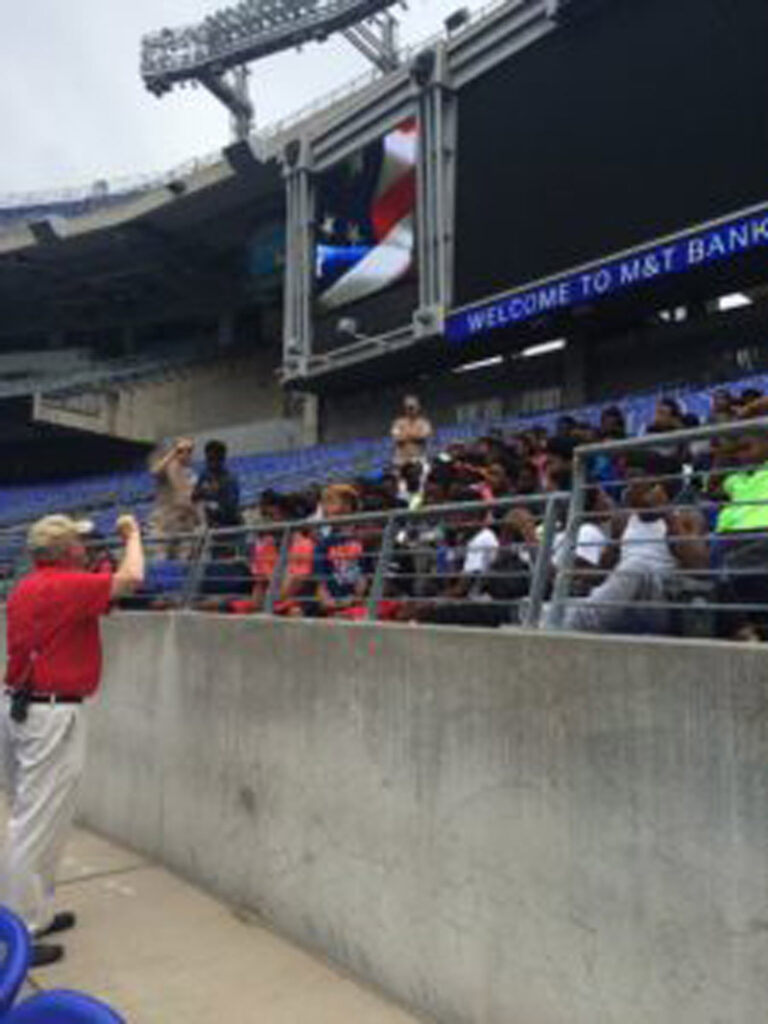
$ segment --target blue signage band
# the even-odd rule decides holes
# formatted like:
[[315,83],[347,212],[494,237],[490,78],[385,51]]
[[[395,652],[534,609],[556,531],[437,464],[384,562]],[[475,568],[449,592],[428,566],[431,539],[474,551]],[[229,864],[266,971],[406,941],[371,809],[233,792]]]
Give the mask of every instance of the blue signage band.
[[565,275],[547,279],[457,311],[447,317],[445,327],[446,339],[451,343],[463,343],[494,330],[526,322],[551,313],[594,302],[637,286],[728,259],[768,245],[768,206],[761,206],[709,225],[603,261],[586,265]]

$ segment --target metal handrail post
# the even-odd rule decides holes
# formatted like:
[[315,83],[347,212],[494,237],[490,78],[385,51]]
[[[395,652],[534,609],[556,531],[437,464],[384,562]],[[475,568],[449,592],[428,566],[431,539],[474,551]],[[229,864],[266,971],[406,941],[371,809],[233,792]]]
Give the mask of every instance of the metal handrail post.
[[552,606],[550,622],[554,629],[562,628],[575,560],[580,526],[585,506],[586,479],[587,463],[581,453],[582,449],[577,449],[574,454],[572,474],[572,487],[565,533],[563,541],[563,557],[557,571],[552,597]]
[[656,448],[664,446],[681,445],[691,442],[718,439],[731,436],[735,436],[757,430],[768,432],[768,417],[763,416],[758,418],[731,421],[726,423],[714,424],[655,434],[648,434],[638,437],[596,442],[580,446],[574,452],[584,458],[599,454],[608,454],[617,455],[645,448]]
[[280,593],[288,563],[292,531],[290,527],[287,525],[281,528],[283,530],[277,564],[270,580],[265,598],[264,609],[265,614],[272,615],[274,612],[275,604]]
[[383,531],[376,565],[367,603],[367,616],[369,620],[375,621],[377,617],[378,605],[382,598],[387,567],[393,550],[396,524],[398,518],[397,513],[393,512],[388,517]]
[[540,624],[541,614],[548,581],[550,576],[557,520],[556,521],[558,499],[553,495],[547,501],[541,541],[538,548],[531,581],[531,586],[523,625],[528,628],[537,628]]
[[199,543],[195,545],[194,554],[191,562],[190,569],[182,597],[182,606],[183,610],[189,610],[193,600],[198,591],[203,576],[204,566],[208,560],[211,546],[211,539],[215,531],[205,528]]

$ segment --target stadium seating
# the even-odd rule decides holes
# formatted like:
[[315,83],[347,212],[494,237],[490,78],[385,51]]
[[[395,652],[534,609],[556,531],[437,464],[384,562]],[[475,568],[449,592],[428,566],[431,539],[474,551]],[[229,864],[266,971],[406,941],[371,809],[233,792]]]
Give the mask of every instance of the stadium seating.
[[139,194],[141,190],[112,193],[94,191],[94,194],[75,199],[63,199],[59,201],[31,201],[27,203],[5,206],[0,205],[0,231],[20,224],[52,217],[70,218],[87,214],[123,203]]
[[39,364],[27,373],[17,373],[4,380],[0,372],[0,399],[42,391],[47,395],[59,397],[88,390],[147,380],[177,371],[191,364],[212,358],[210,340],[206,339],[204,343],[187,342],[183,345],[154,347],[149,353],[98,361],[83,365],[75,365],[62,371],[58,369],[54,360],[50,360],[51,366]]
[[10,1024],[124,1024],[124,1019],[105,1004],[81,993],[65,990],[52,990],[38,993],[21,1003],[2,1019]]
[[[378,474],[386,467],[391,454],[391,443],[388,436],[278,453],[244,455],[231,459],[231,467],[240,477],[243,506],[255,506],[261,491],[268,487],[286,491],[296,490],[315,484]],[[152,478],[145,470],[61,482],[18,487],[0,487],[0,528],[21,525],[53,510],[87,513],[94,519],[98,528],[106,532],[111,528],[116,509],[132,509],[145,521],[149,511],[154,490]],[[653,419],[656,404],[661,394],[675,397],[685,411],[697,414],[704,422],[709,416],[714,388],[664,390],[614,402],[624,413],[629,434],[640,434]],[[436,445],[443,447],[455,442],[468,440],[492,429],[517,430],[540,426],[552,431],[559,417],[568,414],[594,425],[606,402],[585,407],[490,423],[444,428],[437,432]],[[759,375],[728,383],[733,392],[753,387],[768,394],[768,375]],[[0,566],[4,547],[0,542]],[[11,544],[11,538],[5,537],[5,544]]]
[[[314,482],[372,473],[383,468],[389,453],[389,444],[385,441],[357,441],[349,444],[319,447],[292,452],[235,457],[230,461],[241,480],[243,501],[246,505],[255,503],[261,490],[270,486],[289,490]],[[0,488],[0,526],[8,526],[25,522],[44,514],[53,508],[92,513],[97,520],[106,513],[111,520],[114,508],[136,508],[145,513],[153,492],[153,482],[148,472],[133,472],[78,480],[62,483]]]

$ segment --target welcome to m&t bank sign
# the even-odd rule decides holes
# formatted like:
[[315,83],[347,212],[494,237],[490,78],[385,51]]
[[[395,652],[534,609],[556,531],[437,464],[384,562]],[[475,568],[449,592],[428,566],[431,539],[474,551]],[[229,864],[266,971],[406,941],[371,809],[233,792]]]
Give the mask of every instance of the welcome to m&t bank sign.
[[768,247],[768,206],[753,211],[648,248],[636,250],[619,257],[591,265],[562,277],[550,279],[541,283],[459,311],[447,318],[445,330],[447,340],[453,344],[467,341],[490,331],[535,319],[546,314],[589,303],[640,285],[727,259],[760,247]]

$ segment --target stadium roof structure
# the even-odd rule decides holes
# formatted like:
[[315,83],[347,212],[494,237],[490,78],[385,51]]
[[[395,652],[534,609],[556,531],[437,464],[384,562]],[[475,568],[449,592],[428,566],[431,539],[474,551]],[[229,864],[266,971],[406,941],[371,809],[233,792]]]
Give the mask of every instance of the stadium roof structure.
[[[467,166],[477,147],[466,144],[474,124],[491,150],[517,145],[515,132],[493,128],[494,98],[513,94],[500,78],[495,94],[479,91],[497,72],[537,75],[542,53],[550,52],[550,67],[570,69],[563,57],[572,39],[600,41],[598,11],[632,14],[652,7],[666,17],[663,0],[495,0],[460,29],[401,54],[402,65],[389,74],[376,74],[325,105],[304,111],[272,130],[230,146],[214,161],[125,196],[125,201],[96,204],[85,214],[65,221],[44,210],[4,231],[0,202],[0,347],[35,332],[49,334],[180,318],[186,313],[197,324],[209,314],[238,308],[250,286],[242,264],[250,239],[271,224],[286,233],[283,384],[297,389],[322,391],[456,363],[555,337],[622,331],[627,323],[642,323],[650,312],[755,287],[768,279],[766,245],[722,263],[704,264],[647,284],[652,293],[638,287],[522,322],[512,338],[491,329],[459,347],[445,344],[446,321],[525,288],[557,281],[615,258],[632,259],[647,246],[679,242],[691,231],[715,230],[714,221],[767,199],[762,191],[726,209],[717,194],[713,209],[679,220],[675,196],[673,224],[648,234],[614,245],[598,240],[594,252],[560,263],[560,238],[557,265],[528,277],[509,275],[489,291],[454,301],[454,252],[467,251],[469,214],[460,222],[456,219],[457,196],[490,196],[486,149],[470,182]],[[313,270],[313,199],[322,176],[415,116],[420,126],[417,172],[428,186],[416,191],[418,279],[411,291],[385,290],[369,311],[356,307],[357,334],[340,333],[334,311],[325,338],[317,331]],[[528,130],[528,140],[554,138],[542,129],[564,105],[565,89],[522,89],[522,111],[538,111],[543,96],[550,112]],[[494,218],[500,223],[507,207],[517,214],[528,205],[518,200],[531,191],[525,181],[517,193],[503,194]],[[509,240],[519,235],[500,231],[498,247],[507,273]],[[601,119],[587,116],[569,121],[581,135]],[[479,246],[486,248],[487,211],[477,218]],[[477,101],[460,123],[459,105],[475,89]],[[617,118],[627,119],[618,92],[605,90],[603,96],[615,96]],[[540,215],[529,238],[535,241],[548,219]],[[679,16],[678,31],[685,40],[689,20]],[[688,11],[704,0],[678,0]],[[638,103],[647,91],[636,75]],[[757,227],[768,238],[768,215]],[[611,234],[617,220],[609,218],[604,229]],[[730,145],[723,154],[749,152]],[[456,172],[460,138],[462,174]],[[519,245],[528,261],[532,248]],[[621,202],[623,177],[616,176]],[[511,60],[530,50],[530,59]],[[762,0],[750,0],[762,12]]]
[[[23,338],[129,325],[186,313],[192,318],[243,300],[243,251],[254,233],[271,225],[285,226],[286,195],[283,166],[286,144],[305,135],[329,140],[327,159],[332,159],[334,127],[341,117],[347,123],[360,115],[377,133],[379,118],[375,112],[394,87],[399,93],[409,92],[409,69],[404,65],[388,75],[374,69],[262,132],[161,177],[108,185],[97,194],[93,187],[49,194],[0,197],[0,347],[14,346]],[[490,0],[488,6],[470,16],[469,23],[493,21],[510,0]],[[425,40],[401,52],[403,62],[411,60],[425,44]],[[513,0],[512,6],[537,7],[545,0]],[[373,8],[357,3],[357,16]]]
[[95,206],[83,215],[67,218],[57,216],[55,205],[26,222],[17,221],[0,234],[0,346],[17,344],[23,337],[105,329],[174,318],[198,318],[237,306],[247,285],[246,253],[249,241],[266,223],[283,223],[284,193],[280,169],[276,161],[257,158],[248,143],[236,143],[226,149],[218,162],[187,176],[126,196],[124,201]]

